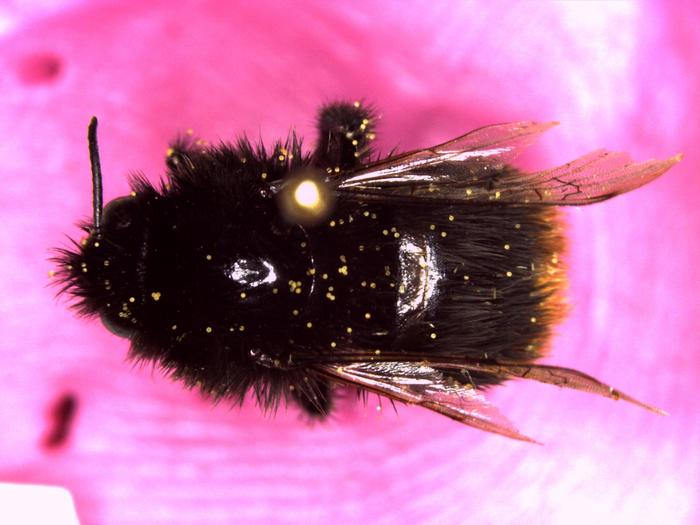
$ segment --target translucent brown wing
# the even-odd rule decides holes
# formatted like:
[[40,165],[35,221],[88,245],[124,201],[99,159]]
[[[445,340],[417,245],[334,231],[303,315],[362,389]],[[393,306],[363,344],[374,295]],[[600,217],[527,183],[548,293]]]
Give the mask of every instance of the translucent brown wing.
[[599,395],[616,400],[622,400],[636,405],[661,415],[667,415],[664,410],[642,402],[626,394],[615,388],[579,371],[568,368],[549,365],[493,362],[463,361],[456,359],[441,359],[430,362],[430,366],[440,369],[466,370],[483,372],[503,379],[518,378],[533,380],[540,382]]
[[400,200],[410,203],[431,200],[453,203],[503,203],[541,205],[583,205],[601,201],[644,185],[664,173],[681,159],[680,154],[662,161],[633,162],[627,154],[598,150],[557,168],[531,173],[522,172],[512,166],[511,161],[545,131],[557,123],[518,122],[484,127],[437,146],[384,159],[343,176],[336,183],[336,191],[363,199]]
[[480,360],[443,356],[428,356],[403,353],[384,353],[380,356],[367,354],[360,351],[351,350],[346,352],[339,352],[332,356],[333,367],[346,367],[360,363],[365,364],[367,359],[372,359],[372,365],[378,365],[382,362],[399,362],[405,365],[421,366],[439,372],[443,370],[453,370],[485,373],[504,380],[515,378],[520,378],[599,395],[611,399],[625,401],[661,415],[668,415],[664,410],[642,402],[595,378],[577,370],[557,366],[528,363],[497,362],[490,360]]
[[358,387],[405,403],[418,405],[435,411],[470,426],[518,440],[536,442],[522,434],[492,405],[487,401],[481,393],[469,385],[462,384],[448,377],[434,368],[419,363],[403,362],[357,362],[344,365],[320,364],[313,366],[318,372],[334,380]]

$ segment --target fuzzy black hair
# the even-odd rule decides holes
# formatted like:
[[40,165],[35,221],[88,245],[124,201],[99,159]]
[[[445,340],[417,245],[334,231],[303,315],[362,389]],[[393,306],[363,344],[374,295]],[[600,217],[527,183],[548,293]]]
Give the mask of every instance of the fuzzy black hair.
[[[319,112],[319,143],[311,155],[304,154],[300,140],[293,134],[269,150],[244,138],[233,144],[210,145],[188,136],[175,141],[168,152],[166,177],[156,186],[139,176],[131,178],[132,195],[110,202],[99,225],[82,224],[87,238],[58,253],[59,281],[82,315],[99,316],[110,330],[130,339],[132,359],[155,363],[170,375],[217,398],[241,402],[250,391],[264,409],[274,410],[283,399],[293,398],[311,415],[324,417],[332,408],[332,386],[314,370],[313,361],[348,352],[368,356],[399,352],[428,357],[448,356],[530,362],[542,354],[552,323],[561,315],[563,275],[557,262],[564,247],[556,212],[546,208],[500,205],[446,206],[428,202],[410,205],[396,201],[364,201],[339,193],[329,219],[311,228],[290,222],[281,215],[274,193],[280,181],[308,169],[320,170],[330,179],[369,162],[376,118],[371,108],[355,104],[330,104]],[[459,381],[480,386],[500,381],[487,374],[445,372]]]

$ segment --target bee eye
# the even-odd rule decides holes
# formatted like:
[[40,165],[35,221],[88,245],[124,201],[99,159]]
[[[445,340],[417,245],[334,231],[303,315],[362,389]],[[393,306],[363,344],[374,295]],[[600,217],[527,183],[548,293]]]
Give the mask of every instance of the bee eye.
[[134,204],[132,199],[128,197],[122,197],[111,201],[104,209],[102,223],[105,229],[114,230],[123,230],[128,228],[132,225],[134,214]]
[[120,337],[129,339],[133,336],[136,330],[131,317],[124,318],[113,312],[104,312],[99,315],[104,326],[113,334]]

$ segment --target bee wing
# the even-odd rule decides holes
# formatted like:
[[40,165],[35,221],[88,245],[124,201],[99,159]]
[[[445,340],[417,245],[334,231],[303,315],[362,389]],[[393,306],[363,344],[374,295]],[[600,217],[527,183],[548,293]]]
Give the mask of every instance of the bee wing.
[[391,399],[428,408],[470,426],[518,440],[536,443],[535,441],[523,435],[479,392],[470,385],[464,385],[452,380],[435,368],[418,363],[397,361],[395,362],[356,362],[343,365],[319,364],[314,366],[318,372],[335,380],[386,396]]
[[[642,402],[607,384],[582,372],[569,368],[543,364],[499,362],[488,360],[478,360],[458,357],[440,356],[429,356],[399,353],[382,353],[381,358],[383,362],[398,363],[404,366],[424,367],[441,374],[440,370],[455,370],[464,373],[469,372],[478,372],[488,374],[504,380],[515,378],[520,378],[594,394],[616,400],[623,400],[660,415],[668,415],[664,410]],[[333,356],[332,367],[344,367],[343,363],[355,364],[359,362],[364,364],[381,365],[382,361],[377,361],[378,357],[365,354],[355,350]],[[374,360],[370,363],[364,362],[370,357]]]
[[510,162],[540,135],[558,123],[517,122],[483,127],[440,145],[384,159],[354,171],[341,178],[335,187],[338,192],[365,200],[378,199],[391,199],[412,202],[430,200],[459,204],[463,202],[560,205],[584,205],[604,200],[639,187],[662,175],[682,158],[678,155],[661,161],[653,160],[640,163],[633,162],[627,154],[598,150],[557,168],[525,174],[511,166]]
[[441,369],[448,369],[477,371],[490,374],[503,379],[521,378],[581,391],[599,395],[616,400],[623,400],[631,403],[658,414],[667,415],[662,409],[644,403],[593,377],[573,369],[549,365],[510,363],[500,363],[471,361],[467,362],[457,359],[440,360],[435,362],[431,361],[429,365]]

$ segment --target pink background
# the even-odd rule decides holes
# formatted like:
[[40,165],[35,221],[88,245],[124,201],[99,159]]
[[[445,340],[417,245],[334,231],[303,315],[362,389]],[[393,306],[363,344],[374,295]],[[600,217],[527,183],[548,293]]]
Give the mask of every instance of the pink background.
[[[700,523],[699,319],[700,141],[700,12],[687,3],[513,4],[493,2],[462,4],[343,2],[333,7],[311,0],[286,4],[269,1],[231,7],[231,2],[111,2],[15,0],[0,5],[0,214],[0,480],[61,485],[72,491],[83,524],[322,523]],[[345,399],[332,422],[308,425],[295,408],[266,419],[251,402],[241,409],[215,406],[148,369],[124,361],[127,345],[95,323],[76,319],[48,285],[49,247],[65,245],[64,233],[76,235],[75,221],[90,214],[90,187],[85,130],[90,115],[99,115],[106,200],[127,192],[125,174],[138,168],[154,178],[161,173],[167,140],[189,127],[205,139],[232,138],[241,131],[269,141],[294,126],[312,140],[314,113],[320,102],[364,97],[382,110],[379,139],[382,148],[427,146],[488,123],[522,119],[561,120],[527,160],[548,167],[602,146],[631,152],[638,161],[685,152],[685,160],[659,181],[614,201],[566,212],[572,241],[569,255],[572,313],[560,329],[547,362],[579,368],[672,413],[665,419],[632,406],[545,386],[514,382],[492,392],[490,397],[527,434],[547,443],[541,448],[478,432],[421,409],[400,406],[397,415]],[[41,447],[51,405],[66,390],[80,396],[79,412],[68,445],[52,452]]]

